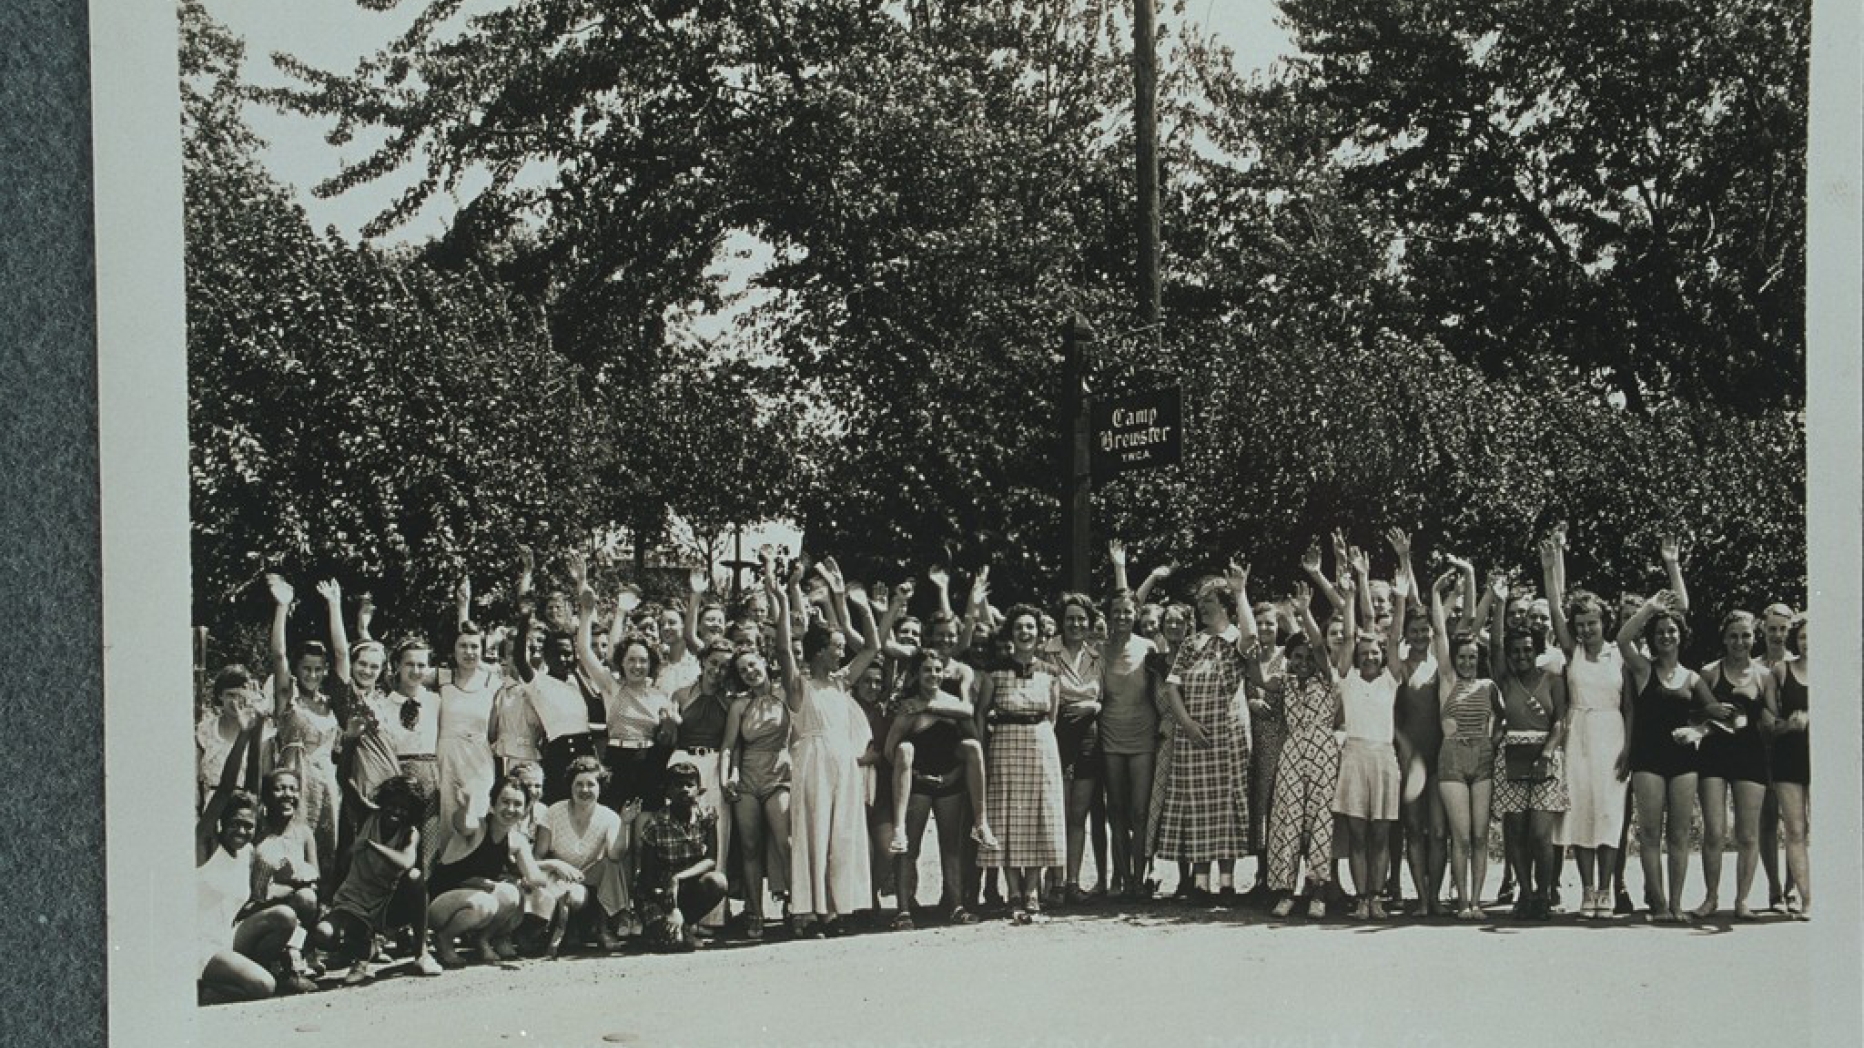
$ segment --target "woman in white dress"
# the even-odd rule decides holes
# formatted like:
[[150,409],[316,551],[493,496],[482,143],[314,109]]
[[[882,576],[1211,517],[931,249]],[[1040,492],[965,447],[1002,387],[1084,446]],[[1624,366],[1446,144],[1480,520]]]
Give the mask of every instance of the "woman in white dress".
[[1610,919],[1614,909],[1610,883],[1624,826],[1629,763],[1626,711],[1622,702],[1624,667],[1619,648],[1606,642],[1606,605],[1598,596],[1586,591],[1565,592],[1564,536],[1558,532],[1540,544],[1545,589],[1549,596],[1552,631],[1564,656],[1568,706],[1565,755],[1569,808],[1554,825],[1554,845],[1574,848],[1583,890],[1579,916],[1583,919]]
[[438,676],[439,714],[437,748],[441,840],[436,853],[441,863],[455,863],[470,850],[455,830],[462,815],[456,810],[464,798],[469,809],[464,815],[474,826],[483,821],[489,809],[491,788],[496,777],[497,766],[489,738],[490,721],[500,682],[498,673],[483,660],[483,632],[470,620],[461,623],[453,649],[453,666]]
[[[766,587],[776,608],[776,647],[786,699],[793,718],[791,742],[791,903],[800,936],[819,937],[841,934],[840,916],[870,904],[872,892],[864,777],[859,761],[872,737],[866,718],[849,693],[847,681],[859,677],[880,651],[879,637],[889,635],[910,591],[905,587],[896,588],[884,618],[859,654],[844,667],[846,637],[842,629],[824,622],[810,625],[802,636],[803,665],[799,666],[792,648],[792,615],[801,614],[806,605],[801,588],[802,570],[798,564],[790,571],[787,602],[773,575],[766,575]],[[825,571],[835,597],[842,597],[839,571]]]

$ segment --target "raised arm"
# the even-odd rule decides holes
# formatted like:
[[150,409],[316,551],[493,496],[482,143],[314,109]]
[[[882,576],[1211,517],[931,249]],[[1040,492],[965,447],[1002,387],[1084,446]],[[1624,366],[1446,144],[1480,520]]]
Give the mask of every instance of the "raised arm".
[[472,590],[469,576],[463,575],[455,589],[455,609],[456,616],[455,625],[457,630],[463,627],[471,618]]
[[1645,600],[1638,610],[1622,624],[1616,638],[1627,670],[1635,674],[1634,685],[1641,688],[1651,669],[1651,663],[1644,653],[1638,649],[1637,641],[1649,621],[1657,611],[1673,606],[1674,597],[1667,589]]
[[867,628],[874,631],[872,644],[855,655],[847,667],[847,673],[850,680],[858,679],[880,653],[879,636],[890,635],[894,622],[903,614],[913,590],[912,582],[908,578],[893,589],[887,610],[876,631],[869,616]]
[[792,611],[783,586],[773,570],[766,570],[763,577],[774,620],[775,646],[785,692],[786,702],[793,709],[801,697],[798,685],[800,674],[794,657]]
[[1308,638],[1314,661],[1320,669],[1323,679],[1330,683],[1336,678],[1331,660],[1325,649],[1324,633],[1314,618],[1311,602],[1313,597],[1312,587],[1305,583],[1296,583],[1293,595],[1293,601],[1304,635]]
[[1488,608],[1480,601],[1487,595],[1478,591],[1476,572],[1472,562],[1458,556],[1448,555],[1445,559],[1459,572],[1463,593],[1463,604],[1457,628],[1473,632],[1486,620]]
[[368,591],[363,591],[358,598],[359,602],[357,628],[357,636],[359,640],[373,640],[371,628],[375,610],[372,594]]
[[[1396,563],[1394,617],[1402,623],[1407,617],[1407,599],[1422,607],[1422,584],[1417,577],[1412,561],[1410,540],[1407,533],[1396,527],[1390,527],[1385,531],[1385,536],[1395,555]],[[1397,596],[1396,582],[1401,579],[1406,582],[1404,589],[1405,596]],[[1399,632],[1402,637],[1402,625]]]
[[1680,544],[1675,535],[1666,534],[1660,537],[1660,555],[1666,574],[1670,590],[1676,599],[1675,609],[1678,614],[1687,614],[1690,603],[1688,593],[1680,567]]
[[578,621],[574,644],[578,661],[586,676],[605,692],[615,687],[617,682],[610,670],[597,656],[592,645],[593,620],[596,607],[596,593],[585,584],[577,590]]
[[196,828],[196,862],[198,866],[212,856],[216,842],[220,815],[234,789],[238,787],[242,765],[249,763],[256,766],[261,722],[254,712],[242,701],[238,712],[239,730],[229,750],[219,778],[197,819]]
[[976,629],[980,621],[987,623],[989,565],[982,565],[973,581],[965,615],[960,625],[958,652],[969,652],[974,642]]
[[1405,608],[1410,596],[1411,580],[1408,574],[1401,571],[1393,581],[1393,612],[1387,625],[1385,638],[1386,650],[1385,667],[1402,686],[1405,680],[1405,662],[1399,656],[1405,633]]
[[1250,572],[1249,566],[1231,558],[1227,567],[1230,584],[1235,593],[1238,607],[1237,623],[1239,631],[1237,650],[1246,658],[1254,657],[1259,639],[1259,627],[1246,589]]
[[332,671],[336,680],[348,685],[351,675],[348,640],[342,613],[342,593],[339,583],[334,580],[326,580],[316,585],[317,593],[325,600],[327,611],[328,634],[331,651]]
[[1323,635],[1321,652],[1334,664],[1336,675],[1342,679],[1352,671],[1354,653],[1356,649],[1357,633],[1356,603],[1354,599],[1355,583],[1350,574],[1342,575],[1341,610],[1344,620],[1343,634],[1346,642],[1339,653],[1327,651]]
[[1500,680],[1502,673],[1508,671],[1505,659],[1505,617],[1504,610],[1507,604],[1509,587],[1505,576],[1498,572],[1490,575],[1488,591],[1485,595],[1488,606],[1488,644],[1491,678]]
[[1372,579],[1370,557],[1359,547],[1351,545],[1348,549],[1348,562],[1356,578],[1357,613],[1364,622],[1371,624],[1375,621],[1370,594]]
[[[1330,607],[1329,615],[1340,610],[1343,601],[1340,593],[1322,571],[1322,553],[1317,539],[1306,550],[1301,560],[1301,566],[1313,588],[1322,594],[1328,602]],[[1316,638],[1324,651],[1324,636]]]
[[274,715],[281,717],[291,708],[295,685],[289,662],[287,635],[287,621],[290,608],[295,598],[295,592],[292,586],[277,574],[268,574],[265,579],[274,603],[274,612],[269,638],[269,652],[273,674]]
[[949,616],[954,614],[949,598],[950,578],[947,570],[943,564],[933,564],[926,569],[926,575],[931,585],[936,591],[936,612]]
[[1455,677],[1450,651],[1450,635],[1446,620],[1444,595],[1459,584],[1459,574],[1453,570],[1442,574],[1430,589],[1429,612],[1433,629],[1432,654],[1438,665],[1441,680]]
[[1574,657],[1577,646],[1564,611],[1565,584],[1564,571],[1564,550],[1561,533],[1556,530],[1538,544],[1543,577],[1543,586],[1547,596],[1552,628],[1556,642],[1569,661]]
[[1127,553],[1124,541],[1116,537],[1108,540],[1108,551],[1114,592],[1119,593],[1132,591],[1128,582],[1127,565]]

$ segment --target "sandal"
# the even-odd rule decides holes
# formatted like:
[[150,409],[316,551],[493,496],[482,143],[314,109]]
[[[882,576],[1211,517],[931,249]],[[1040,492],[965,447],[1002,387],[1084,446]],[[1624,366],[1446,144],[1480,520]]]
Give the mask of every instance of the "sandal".
[[747,939],[756,940],[762,940],[764,932],[764,925],[763,918],[758,916],[746,916],[744,934]]
[[907,931],[914,930],[915,924],[911,912],[902,908],[893,918],[890,924],[890,929],[894,931]]
[[1028,911],[1019,907],[1012,910],[1011,917],[1011,923],[1017,925],[1027,925],[1031,923],[1031,918]]
[[1270,911],[1272,916],[1278,918],[1288,918],[1293,912],[1295,905],[1294,895],[1288,895],[1281,898]]
[[977,923],[977,917],[960,904],[952,908],[948,918],[949,922],[956,925],[967,925]]

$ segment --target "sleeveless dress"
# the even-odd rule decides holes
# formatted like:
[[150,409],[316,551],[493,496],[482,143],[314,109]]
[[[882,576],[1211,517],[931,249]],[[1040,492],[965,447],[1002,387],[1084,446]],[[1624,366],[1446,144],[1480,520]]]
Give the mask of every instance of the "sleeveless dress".
[[456,788],[463,785],[467,792],[467,812],[482,819],[490,808],[489,793],[496,776],[496,763],[488,737],[498,679],[483,665],[468,681],[451,680],[441,685],[439,693],[439,724],[435,751],[438,764],[439,841],[434,853],[441,862],[450,863],[460,859],[454,826],[459,807]]
[[993,692],[991,710],[1010,719],[988,724],[986,814],[1002,846],[994,850],[978,850],[978,864],[983,867],[1028,868],[1062,865],[1065,851],[1065,801],[1061,763],[1053,726],[1047,718],[1055,682],[1049,674],[1033,663],[1027,675],[1010,668],[991,672]]
[[[1775,737],[1772,753],[1772,773],[1774,782],[1794,783],[1804,786],[1809,785],[1809,734],[1805,731],[1789,731]],[[1808,712],[1809,689],[1795,674],[1790,664],[1784,674],[1785,680],[1780,690],[1780,714],[1783,719],[1795,712]]]
[[1624,824],[1624,802],[1627,783],[1617,778],[1614,764],[1624,748],[1626,738],[1622,706],[1623,669],[1622,656],[1615,646],[1605,645],[1594,659],[1578,648],[1566,669],[1568,696],[1565,761],[1570,807],[1555,826],[1554,844],[1584,848],[1617,847]]
[[1203,632],[1187,639],[1177,653],[1169,679],[1178,684],[1187,715],[1209,735],[1211,746],[1201,747],[1184,738],[1176,740],[1156,827],[1151,836],[1157,856],[1171,861],[1194,862],[1236,858],[1248,853],[1248,740],[1235,698],[1244,677],[1245,662],[1228,632],[1222,638]]
[[866,717],[846,689],[845,679],[838,674],[825,684],[803,675],[799,700],[793,712],[791,763],[792,770],[790,890],[793,913],[835,915],[851,913],[870,905],[872,898],[864,778],[858,762],[870,738]]
[[1729,733],[1712,723],[1699,749],[1699,766],[1702,776],[1764,784],[1769,781],[1766,745],[1761,732],[1761,713],[1764,708],[1759,677],[1763,670],[1756,664],[1750,664],[1750,678],[1756,687],[1753,695],[1742,695],[1718,663],[1712,679],[1708,679],[1715,700],[1736,707],[1740,721],[1725,723],[1732,728],[1737,723],[1742,725]]

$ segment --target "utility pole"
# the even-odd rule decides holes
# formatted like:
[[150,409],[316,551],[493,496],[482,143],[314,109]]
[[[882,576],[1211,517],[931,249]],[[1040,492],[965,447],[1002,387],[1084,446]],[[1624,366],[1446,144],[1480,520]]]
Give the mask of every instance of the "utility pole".
[[1062,477],[1059,494],[1063,513],[1063,573],[1068,589],[1077,592],[1088,592],[1091,509],[1091,453],[1086,393],[1086,347],[1098,338],[1086,319],[1073,313],[1063,327],[1063,359],[1059,425]]
[[1154,0],[1134,0],[1134,27],[1135,131],[1137,155],[1138,229],[1138,296],[1142,324],[1149,326],[1159,324],[1161,310],[1161,285],[1159,271],[1160,241],[1160,207],[1158,177],[1157,68]]

